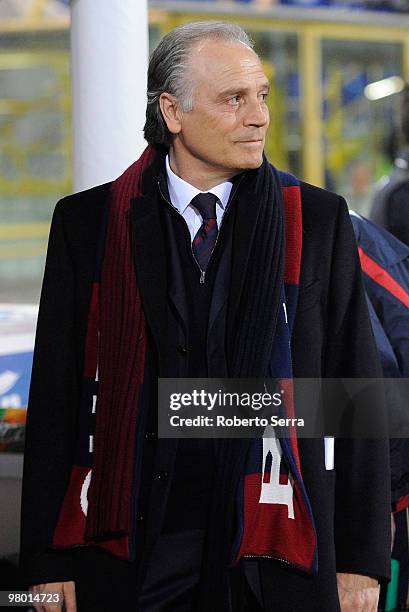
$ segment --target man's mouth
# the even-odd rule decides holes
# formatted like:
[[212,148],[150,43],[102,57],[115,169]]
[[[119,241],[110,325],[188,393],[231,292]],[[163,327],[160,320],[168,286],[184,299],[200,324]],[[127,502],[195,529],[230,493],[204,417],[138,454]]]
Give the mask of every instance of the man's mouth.
[[237,141],[238,143],[247,144],[252,144],[250,143],[257,144],[261,143],[264,141],[261,139],[253,139],[251,140],[243,140]]

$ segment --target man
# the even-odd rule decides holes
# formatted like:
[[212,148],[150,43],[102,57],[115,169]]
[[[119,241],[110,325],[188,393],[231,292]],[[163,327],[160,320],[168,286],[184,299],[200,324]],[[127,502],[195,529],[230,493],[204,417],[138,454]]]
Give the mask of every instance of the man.
[[261,440],[157,440],[157,377],[208,377],[261,378],[378,376],[379,370],[364,298],[354,238],[344,200],[277,171],[262,157],[269,117],[266,102],[269,84],[249,39],[240,27],[218,21],[183,25],[166,36],[151,57],[148,76],[148,103],[145,136],[151,147],[119,180],[61,200],[54,214],[40,308],[27,428],[22,517],[22,564],[27,581],[38,592],[51,589],[64,592],[67,610],[112,610],[237,611],[241,610],[336,611],[376,611],[379,580],[389,577],[389,538],[388,451],[384,441],[336,440],[334,468],[325,458],[324,440],[284,440],[265,448],[284,466],[291,497],[284,503],[275,497],[283,482],[276,482]]

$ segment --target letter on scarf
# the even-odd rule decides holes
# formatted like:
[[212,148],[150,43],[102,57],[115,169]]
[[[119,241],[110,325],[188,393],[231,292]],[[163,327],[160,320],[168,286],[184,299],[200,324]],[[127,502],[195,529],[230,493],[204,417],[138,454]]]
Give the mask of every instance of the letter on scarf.
[[[263,478],[259,503],[274,504],[282,504],[287,506],[288,510],[288,518],[294,519],[293,494],[293,487],[290,475],[286,484],[280,484],[280,469],[282,457],[281,445],[275,435],[273,426],[267,426],[263,438],[263,466],[262,470]],[[264,482],[264,477],[267,460],[269,453],[271,454],[271,465],[270,478],[268,482]]]

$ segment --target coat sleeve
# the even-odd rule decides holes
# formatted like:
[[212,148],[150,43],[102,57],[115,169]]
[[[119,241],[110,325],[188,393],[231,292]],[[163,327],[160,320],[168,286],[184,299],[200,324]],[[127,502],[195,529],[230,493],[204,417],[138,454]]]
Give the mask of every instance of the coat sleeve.
[[49,548],[68,481],[74,452],[76,433],[76,409],[78,405],[80,380],[75,354],[76,323],[75,318],[75,278],[64,226],[64,213],[66,201],[62,200],[56,206],[52,221],[38,317],[27,417],[21,512],[21,541],[20,564],[23,580],[29,585],[73,579],[72,559],[70,551],[56,551]]
[[[350,438],[337,439],[335,443],[336,494],[335,503],[335,523],[334,527],[337,571],[367,575],[381,579],[389,577],[390,565],[390,488],[389,447],[387,437],[387,422],[383,400],[368,407],[381,425],[385,437],[376,439]],[[368,312],[363,286],[361,269],[352,226],[345,201],[340,197],[337,226],[332,257],[329,298],[329,314],[325,355],[324,360],[325,378],[381,378],[381,370]]]

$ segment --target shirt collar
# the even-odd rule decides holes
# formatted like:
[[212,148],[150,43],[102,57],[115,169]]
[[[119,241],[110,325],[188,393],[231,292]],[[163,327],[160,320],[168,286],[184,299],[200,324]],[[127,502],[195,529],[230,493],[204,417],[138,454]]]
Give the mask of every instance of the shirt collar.
[[[172,171],[169,161],[169,154],[166,157],[166,170],[168,187],[170,199],[172,203],[178,210],[182,215],[193,198],[200,193],[204,193],[179,177]],[[224,209],[226,208],[232,188],[232,181],[226,181],[212,188],[210,192],[218,197],[218,204]]]

